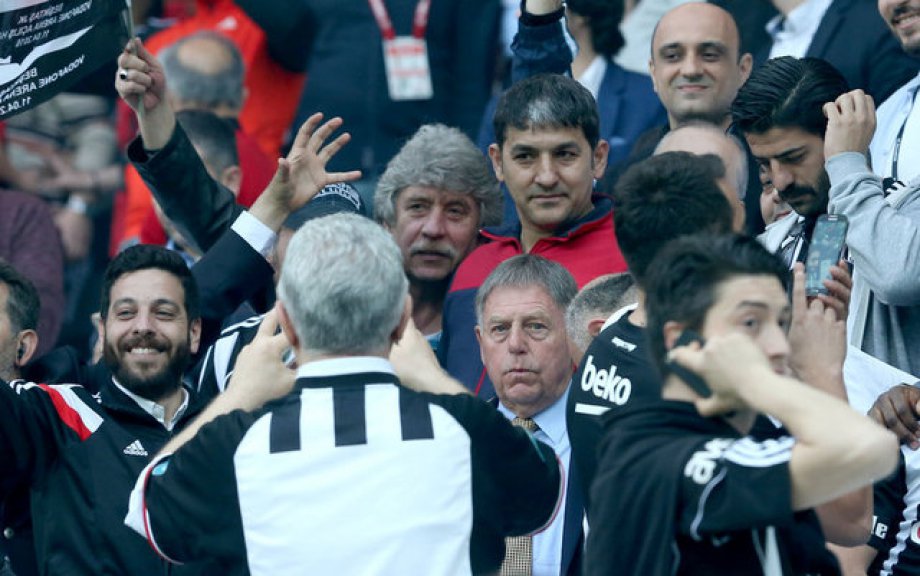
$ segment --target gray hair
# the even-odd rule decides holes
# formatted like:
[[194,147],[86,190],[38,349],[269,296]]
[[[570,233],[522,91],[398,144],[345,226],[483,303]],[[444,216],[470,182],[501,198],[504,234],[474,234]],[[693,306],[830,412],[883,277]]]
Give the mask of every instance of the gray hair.
[[421,127],[393,158],[378,181],[374,198],[374,212],[378,220],[391,226],[395,225],[397,197],[402,190],[410,186],[422,186],[468,194],[478,203],[480,214],[479,226],[490,226],[502,222],[503,198],[497,181],[486,158],[469,138],[458,129],[439,124],[429,124]]
[[510,287],[525,287],[536,286],[542,288],[559,308],[564,312],[578,291],[577,284],[568,270],[558,263],[540,256],[531,254],[521,254],[504,261],[491,272],[477,291],[475,302],[477,323],[482,326],[482,318],[485,305],[492,292],[499,288]]
[[596,278],[583,287],[573,299],[566,310],[566,326],[569,337],[581,350],[585,350],[592,340],[591,334],[585,329],[590,318],[601,316],[607,317],[617,310],[628,304],[636,302],[638,297],[637,287],[631,274],[626,273],[604,275]]
[[[214,31],[204,30],[180,39],[162,51],[160,57],[169,90],[180,100],[187,102],[193,102],[204,107],[211,109],[224,105],[239,109],[243,106],[245,66],[239,50],[235,44],[225,36]],[[227,51],[230,62],[228,67],[215,74],[207,74],[189,67],[180,62],[178,54],[182,46],[188,42],[202,39],[212,40]]]
[[293,236],[288,247],[278,286],[279,297],[288,312],[302,350],[314,353],[359,355],[385,353],[389,350],[390,336],[399,323],[408,291],[408,281],[404,273],[401,253],[391,235],[373,221],[359,215],[339,213],[306,222]]

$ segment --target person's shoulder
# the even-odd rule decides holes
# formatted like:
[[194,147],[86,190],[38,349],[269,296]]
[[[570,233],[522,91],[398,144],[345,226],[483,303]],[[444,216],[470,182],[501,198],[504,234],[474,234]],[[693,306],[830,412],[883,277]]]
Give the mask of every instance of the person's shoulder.
[[913,98],[907,99],[907,96],[920,89],[920,72],[918,74],[894,91],[891,95],[878,105],[877,112],[877,116],[880,123],[884,122],[886,117],[898,113],[905,104],[909,105]]
[[477,247],[458,265],[451,284],[450,293],[464,290],[477,290],[487,276],[502,262],[513,256],[521,253],[519,242],[513,237],[487,236],[491,241]]
[[430,405],[439,407],[466,430],[472,440],[477,441],[494,437],[495,433],[514,429],[496,407],[481,398],[467,394],[443,394],[415,393],[423,401]]

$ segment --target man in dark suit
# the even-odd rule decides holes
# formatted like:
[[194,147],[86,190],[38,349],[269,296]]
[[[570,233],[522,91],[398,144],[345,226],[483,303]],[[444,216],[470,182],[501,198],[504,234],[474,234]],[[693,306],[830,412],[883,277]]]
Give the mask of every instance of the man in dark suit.
[[538,534],[507,539],[505,559],[501,571],[502,576],[522,575],[545,576],[577,573],[580,557],[584,510],[582,494],[570,463],[571,450],[566,427],[566,402],[573,369],[565,322],[566,308],[577,293],[577,285],[570,273],[558,263],[533,254],[523,254],[504,261],[489,275],[477,293],[476,302],[477,325],[476,333],[483,362],[496,391],[499,411],[515,424],[529,430],[534,438],[552,447],[565,473],[564,506],[549,525]]
[[772,0],[773,5],[780,13],[767,23],[766,27],[772,41],[755,54],[755,67],[768,59],[781,56],[814,57],[826,60],[841,72],[852,89],[860,88],[872,96],[879,104],[917,73],[917,62],[901,50],[897,41],[889,32],[884,21],[880,16],[875,2],[868,0]]

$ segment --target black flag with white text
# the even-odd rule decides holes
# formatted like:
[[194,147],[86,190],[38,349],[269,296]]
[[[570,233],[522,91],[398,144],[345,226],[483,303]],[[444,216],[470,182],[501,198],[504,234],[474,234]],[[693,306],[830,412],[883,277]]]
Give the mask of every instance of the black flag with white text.
[[37,105],[64,91],[75,82],[117,56],[129,39],[125,15],[127,6],[125,0],[0,0],[0,120]]

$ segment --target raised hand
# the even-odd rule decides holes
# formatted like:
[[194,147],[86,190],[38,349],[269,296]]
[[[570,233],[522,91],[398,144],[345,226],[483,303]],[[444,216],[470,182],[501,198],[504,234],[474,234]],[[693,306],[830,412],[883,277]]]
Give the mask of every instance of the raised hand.
[[920,448],[920,388],[904,383],[893,387],[879,396],[868,412],[868,416],[891,431],[895,433],[901,443],[906,444],[913,450]]
[[145,110],[151,110],[165,103],[166,83],[162,67],[156,59],[143,45],[142,41],[138,38],[131,39],[117,59],[118,71],[116,72],[115,87],[122,99],[137,113],[141,101]]
[[826,160],[837,154],[850,151],[865,154],[876,128],[876,118],[874,101],[871,96],[858,89],[842,95],[833,102],[826,103],[823,108],[824,113],[828,120],[824,143]]
[[148,150],[157,150],[165,146],[174,131],[176,122],[173,112],[166,99],[166,82],[162,67],[156,59],[144,46],[139,38],[133,38],[127,45],[118,59],[118,71],[116,72],[115,87],[122,99],[135,111],[144,145]]
[[227,390],[225,394],[231,395],[237,407],[247,410],[255,410],[267,402],[285,395],[292,389],[296,378],[295,371],[284,364],[282,357],[290,342],[286,335],[278,330],[278,311],[276,307],[265,315],[252,342],[241,350],[236,362]]
[[701,349],[698,343],[674,348],[669,352],[669,359],[702,377],[706,382],[712,392],[711,397],[696,399],[695,404],[698,412],[705,417],[723,414],[743,409],[747,407],[740,393],[740,386],[749,385],[757,372],[772,373],[772,368],[767,358],[749,336],[736,332],[709,338]]
[[825,304],[827,299],[814,298],[809,303],[805,289],[805,274],[803,264],[797,263],[793,271],[792,320],[789,332],[790,353],[790,366],[801,380],[842,399],[846,399],[842,376],[843,364],[846,352],[846,325],[837,306]]
[[337,172],[327,172],[326,166],[330,159],[350,140],[350,136],[346,131],[327,144],[326,140],[343,124],[342,118],[333,118],[320,125],[324,116],[319,112],[309,117],[299,129],[293,145],[287,157],[279,159],[276,173],[269,185],[251,209],[251,213],[268,226],[277,230],[289,213],[301,207],[311,200],[325,186],[333,183],[351,181],[361,178],[361,171]]

